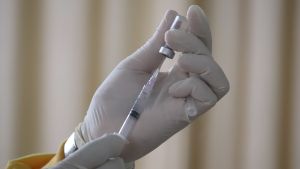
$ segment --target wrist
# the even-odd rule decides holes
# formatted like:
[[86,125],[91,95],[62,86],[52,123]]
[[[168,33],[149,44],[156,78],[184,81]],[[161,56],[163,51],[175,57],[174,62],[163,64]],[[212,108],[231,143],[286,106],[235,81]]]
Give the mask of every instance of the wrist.
[[75,142],[74,136],[74,134],[75,136],[74,131],[67,140],[64,145],[64,153],[65,157],[67,157],[71,154],[75,152],[78,148]]
[[82,135],[81,128],[82,124],[80,123],[75,129],[75,131],[71,134],[67,140],[64,145],[64,153],[65,157],[66,157],[73,153],[81,147],[86,144],[87,140],[86,142],[84,138]]

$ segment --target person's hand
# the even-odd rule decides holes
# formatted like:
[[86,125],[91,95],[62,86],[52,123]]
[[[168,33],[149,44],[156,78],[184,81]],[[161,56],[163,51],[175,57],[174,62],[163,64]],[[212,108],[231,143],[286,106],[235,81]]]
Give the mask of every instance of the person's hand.
[[77,151],[70,155],[50,169],[108,169],[124,169],[128,168],[132,169],[134,166],[126,166],[123,160],[119,157],[118,157],[121,153],[123,149],[126,142],[123,138],[116,134],[107,134],[90,142],[86,144]]
[[[174,134],[188,125],[190,122],[187,118],[184,109],[185,101],[187,97],[192,97],[195,101],[198,112],[198,116],[210,109],[220,99],[229,91],[229,83],[222,70],[214,60],[211,55],[211,35],[206,16],[198,6],[191,6],[187,13],[187,17],[190,27],[190,33],[177,30],[168,30],[177,14],[175,11],[168,11],[154,34],[147,43],[131,55],[125,59],[114,69],[97,90],[92,100],[84,120],[76,131],[77,137],[81,137],[84,142],[89,142],[101,136],[106,133],[118,132],[137,96],[155,68],[161,63],[164,57],[158,51],[165,41],[169,46],[175,50],[183,53],[178,59],[174,67],[168,72],[160,73],[159,78],[145,110],[141,115],[128,139],[129,143],[124,149],[121,156],[125,161],[133,161],[143,156],[157,147]],[[193,73],[194,75],[190,77],[188,73]]]

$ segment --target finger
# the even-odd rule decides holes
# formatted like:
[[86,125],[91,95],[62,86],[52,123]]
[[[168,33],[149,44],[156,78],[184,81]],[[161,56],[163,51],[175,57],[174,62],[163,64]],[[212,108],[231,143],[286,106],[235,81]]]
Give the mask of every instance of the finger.
[[115,159],[111,159],[106,162],[101,166],[96,169],[126,169],[125,166],[124,161],[120,158],[113,158]]
[[187,13],[187,18],[189,22],[190,27],[190,31],[201,39],[210,51],[212,51],[212,41],[211,32],[209,26],[207,17],[204,12],[199,6],[195,5],[191,5],[188,10]]
[[195,117],[199,116],[200,114],[205,112],[214,105],[215,105],[218,100],[217,96],[215,94],[205,82],[198,78],[194,77],[191,77],[184,80],[179,81],[170,86],[169,90],[169,94],[174,97],[185,98],[189,97],[191,96],[195,101],[198,112],[198,113]]
[[208,57],[204,55],[186,54],[182,54],[182,56],[178,58],[177,63],[184,71],[198,74],[209,86],[219,99],[223,97],[229,90],[229,83],[223,71],[218,64],[214,61],[212,57]]
[[116,134],[109,134],[101,137],[87,144],[82,147],[77,151],[69,156],[69,157],[65,159],[66,164],[71,164],[75,166],[81,166],[87,168],[95,168],[101,165],[107,160],[110,158],[119,156],[126,142],[122,137]]
[[167,11],[163,19],[153,35],[144,45],[130,56],[124,60],[123,60],[119,66],[124,67],[131,69],[143,71],[151,73],[155,68],[157,68],[162,61],[162,60],[165,56],[162,55],[158,53],[158,52],[160,48],[164,43],[164,36],[165,32],[169,29],[174,19],[177,14],[178,13],[172,10],[168,10],[170,11]]
[[176,51],[187,53],[201,54],[204,55],[211,55],[211,53],[204,43],[197,37],[195,35],[188,32],[183,31],[179,30],[170,30],[166,32],[166,37],[165,35],[166,42],[168,46]]

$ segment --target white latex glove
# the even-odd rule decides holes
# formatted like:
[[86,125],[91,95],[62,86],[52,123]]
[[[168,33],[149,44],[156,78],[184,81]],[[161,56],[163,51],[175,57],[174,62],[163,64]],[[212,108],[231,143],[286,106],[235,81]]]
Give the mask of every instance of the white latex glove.
[[[185,52],[179,58],[176,64],[170,72],[160,73],[159,78],[149,102],[128,139],[129,143],[120,156],[126,161],[133,161],[143,156],[157,147],[174,134],[188,125],[190,122],[187,118],[184,110],[185,98],[191,96],[195,101],[198,112],[198,116],[210,109],[220,99],[229,91],[229,83],[222,70],[211,56],[211,36],[210,31],[206,17],[200,7],[194,5],[188,9],[187,16],[191,29],[189,33],[176,30],[168,31],[177,13],[174,11],[168,11],[152,37],[141,48],[125,59],[114,69],[97,90],[92,100],[84,120],[76,132],[75,137],[82,137],[84,142],[88,142],[99,137],[106,133],[118,132],[137,96],[155,68],[160,64],[164,57],[158,53],[159,49],[164,43],[164,38],[169,46],[175,50]],[[189,73],[197,74],[197,76],[189,77]]]
[[[126,169],[125,165],[122,159],[118,157],[123,149],[126,142],[123,138],[116,134],[108,134],[94,140],[86,144],[77,151],[72,154],[63,160],[51,169],[108,169]],[[133,169],[133,166],[129,167]]]

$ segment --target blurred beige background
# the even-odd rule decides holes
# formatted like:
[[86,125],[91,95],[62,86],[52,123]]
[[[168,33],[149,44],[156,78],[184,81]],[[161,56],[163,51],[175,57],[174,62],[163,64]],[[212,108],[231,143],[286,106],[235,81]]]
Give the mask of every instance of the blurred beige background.
[[[300,169],[300,163],[300,42],[300,0],[205,0],[201,1],[157,0],[105,0],[101,1],[69,0],[0,0],[0,167],[4,167],[7,160],[31,153],[42,152],[55,152],[61,142],[67,138],[83,117],[95,90],[117,63],[138,48],[150,37],[167,9],[173,9],[184,15],[190,4],[200,4],[208,15],[213,35],[213,53],[216,60],[224,69],[231,83],[231,92],[210,111],[197,120],[189,127],[177,134],[157,149],[145,157],[137,161],[137,169],[221,169]],[[171,66],[170,61],[165,67]]]

